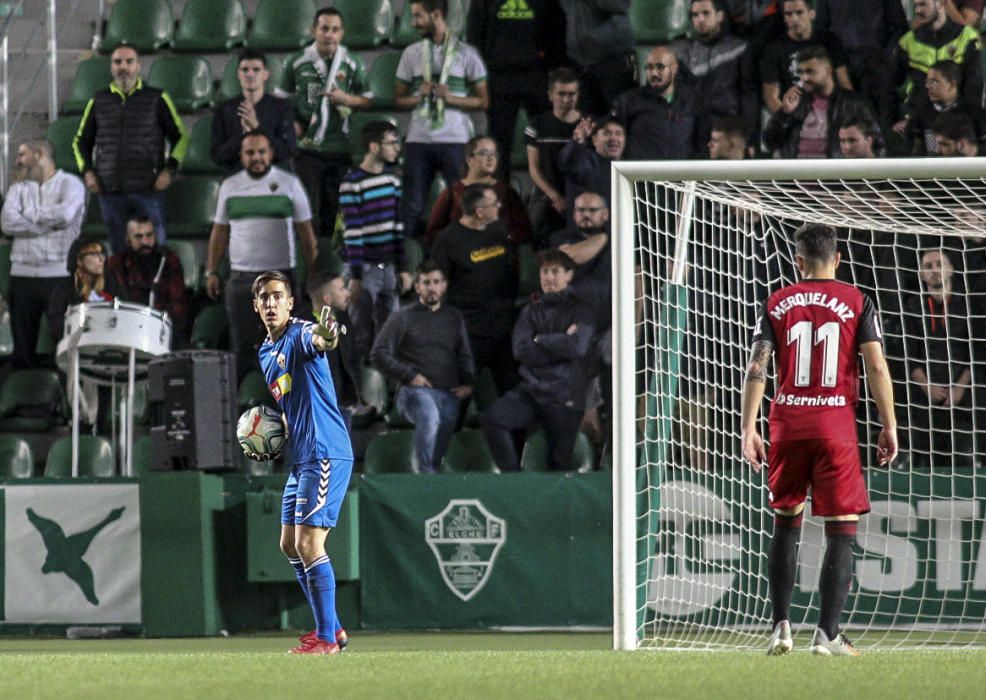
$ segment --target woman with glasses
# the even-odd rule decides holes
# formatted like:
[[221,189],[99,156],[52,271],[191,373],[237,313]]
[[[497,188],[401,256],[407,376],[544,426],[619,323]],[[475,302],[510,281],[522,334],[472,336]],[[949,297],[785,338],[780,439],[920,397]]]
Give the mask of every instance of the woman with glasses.
[[56,286],[52,292],[47,314],[49,327],[56,342],[62,338],[64,331],[64,317],[69,306],[85,303],[111,301],[122,294],[114,277],[105,275],[105,264],[107,257],[106,247],[101,241],[76,239],[69,249],[66,267],[71,276]]

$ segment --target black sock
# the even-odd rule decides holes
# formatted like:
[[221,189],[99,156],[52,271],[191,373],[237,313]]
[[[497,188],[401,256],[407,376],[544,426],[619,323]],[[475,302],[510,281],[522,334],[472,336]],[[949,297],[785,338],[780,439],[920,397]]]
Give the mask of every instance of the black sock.
[[774,530],[769,550],[768,565],[769,589],[772,608],[774,627],[782,620],[789,620],[789,611],[793,591],[797,560],[797,547],[801,532],[802,514],[794,516],[779,515],[775,515]]
[[830,640],[834,640],[839,632],[839,621],[846,602],[853,573],[853,552],[852,547],[856,537],[857,523],[853,521],[827,521],[825,525],[827,546],[822,565],[819,582],[821,605],[819,626]]

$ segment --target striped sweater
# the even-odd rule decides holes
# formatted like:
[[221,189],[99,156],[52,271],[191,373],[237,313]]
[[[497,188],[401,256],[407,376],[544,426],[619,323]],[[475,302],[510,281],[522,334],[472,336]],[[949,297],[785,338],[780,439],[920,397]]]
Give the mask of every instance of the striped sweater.
[[400,217],[401,182],[400,177],[392,168],[385,168],[381,174],[370,173],[358,167],[348,170],[340,187],[340,202],[345,224],[343,248],[344,257],[354,279],[361,279],[363,263],[375,264],[380,263],[402,265],[404,261],[403,228]]

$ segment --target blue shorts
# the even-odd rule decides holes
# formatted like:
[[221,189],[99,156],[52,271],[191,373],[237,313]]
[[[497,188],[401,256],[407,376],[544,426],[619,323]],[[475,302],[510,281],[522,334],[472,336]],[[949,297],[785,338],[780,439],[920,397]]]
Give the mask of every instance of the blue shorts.
[[349,484],[354,460],[336,460],[322,459],[317,461],[293,465],[286,483],[282,498],[282,511],[281,524],[286,525],[303,525],[324,528],[330,528],[336,525],[341,506]]

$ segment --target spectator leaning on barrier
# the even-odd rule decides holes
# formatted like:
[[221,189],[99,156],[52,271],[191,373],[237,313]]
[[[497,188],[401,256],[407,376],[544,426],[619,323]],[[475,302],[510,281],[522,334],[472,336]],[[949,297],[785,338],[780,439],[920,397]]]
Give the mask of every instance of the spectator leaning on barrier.
[[317,10],[312,27],[313,43],[288,58],[286,65],[285,90],[293,95],[298,143],[294,164],[295,171],[305,186],[315,218],[315,232],[320,237],[331,237],[334,232],[339,205],[339,187],[351,162],[348,138],[348,117],[353,110],[366,109],[370,106],[367,78],[361,58],[342,44],[344,33],[343,17],[337,9],[329,7]]
[[35,352],[42,315],[47,311],[54,287],[67,282],[65,265],[69,249],[79,235],[85,212],[85,188],[80,178],[55,168],[52,143],[42,140],[32,140],[21,144],[18,149],[12,184],[7,193],[0,216],[0,225],[6,235],[13,237],[8,297],[13,343],[13,367],[18,369],[36,366]]
[[273,164],[288,168],[295,149],[296,139],[293,107],[288,100],[275,96],[266,90],[270,76],[265,55],[257,50],[248,48],[240,52],[237,62],[237,77],[242,90],[241,95],[222,102],[214,110],[211,131],[211,156],[214,162],[222,167],[226,176],[236,173],[243,168],[240,159],[240,144],[243,134],[259,130],[266,134],[273,145]]
[[98,91],[86,106],[73,142],[75,159],[89,191],[100,196],[99,204],[108,233],[111,252],[120,252],[126,247],[126,221],[133,214],[151,217],[162,244],[166,239],[164,200],[163,191],[169,187],[187,148],[188,136],[171,98],[162,90],[145,85],[140,77],[141,66],[136,48],[123,43],[111,53],[111,71],[113,80],[108,89]]

